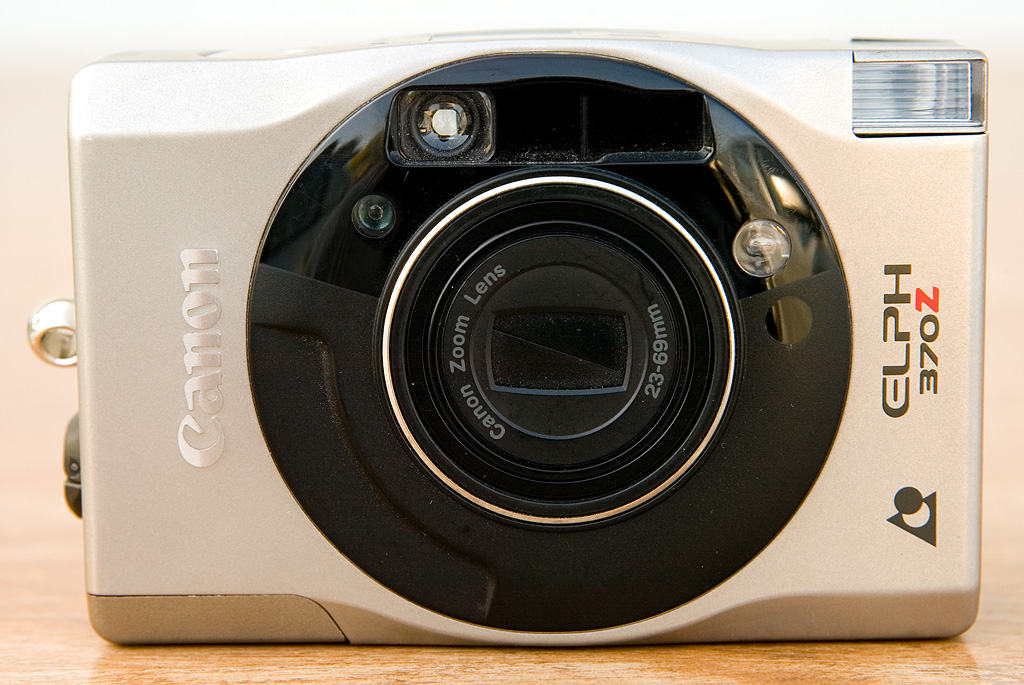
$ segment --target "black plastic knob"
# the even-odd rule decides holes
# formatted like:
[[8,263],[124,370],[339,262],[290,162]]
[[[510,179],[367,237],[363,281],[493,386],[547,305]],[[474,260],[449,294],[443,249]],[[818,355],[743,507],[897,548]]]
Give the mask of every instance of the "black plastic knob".
[[64,488],[66,502],[73,513],[78,517],[82,518],[82,499],[79,430],[79,417],[76,413],[69,422],[65,433],[64,448],[64,471],[67,477]]

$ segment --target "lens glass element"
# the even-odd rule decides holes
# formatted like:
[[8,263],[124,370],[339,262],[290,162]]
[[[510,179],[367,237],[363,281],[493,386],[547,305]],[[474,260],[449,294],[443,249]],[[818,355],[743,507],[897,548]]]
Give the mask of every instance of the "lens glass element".
[[[577,466],[608,456],[636,438],[656,415],[664,398],[643,397],[642,387],[650,361],[650,345],[656,334],[647,308],[670,313],[668,288],[651,276],[652,266],[625,243],[617,244],[600,232],[582,236],[585,226],[554,221],[541,233],[502,247],[483,257],[463,275],[443,320],[442,363],[448,394],[468,430],[490,447],[518,461],[558,467]],[[673,382],[678,358],[675,314],[661,325],[666,347],[674,348],[657,371]],[[500,428],[493,431],[471,397],[475,396]]]
[[629,316],[621,312],[611,312],[533,309],[496,312],[492,318],[492,327],[489,332],[486,357],[490,389],[496,392],[528,394],[577,395],[625,391],[630,368],[629,349],[630,343]]

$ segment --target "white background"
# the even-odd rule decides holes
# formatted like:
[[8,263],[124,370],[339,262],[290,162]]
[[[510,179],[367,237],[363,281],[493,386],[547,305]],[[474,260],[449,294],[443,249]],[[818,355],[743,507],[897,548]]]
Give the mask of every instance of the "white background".
[[287,48],[360,42],[389,36],[499,28],[628,28],[768,39],[879,37],[910,38],[952,38],[976,48],[1012,47],[1021,42],[1024,29],[1024,3],[1019,0],[794,0],[676,0],[592,0],[588,2],[549,0],[492,1],[482,0],[364,0],[357,2],[329,2],[325,0],[257,0],[225,2],[202,0],[150,3],[133,0],[75,1],[71,0],[3,1],[0,12],[0,59],[26,65],[42,62],[64,63],[68,58],[87,61],[113,51],[166,48],[194,48],[206,50],[234,47],[264,47]]

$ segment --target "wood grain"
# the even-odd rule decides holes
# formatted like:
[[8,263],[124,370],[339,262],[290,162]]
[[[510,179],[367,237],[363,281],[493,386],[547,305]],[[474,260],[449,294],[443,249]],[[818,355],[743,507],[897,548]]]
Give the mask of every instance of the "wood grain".
[[993,63],[991,83],[991,197],[989,242],[983,569],[982,609],[976,626],[963,636],[947,641],[897,642],[742,644],[600,649],[471,649],[326,646],[247,646],[124,648],[107,644],[91,631],[85,612],[81,527],[62,503],[60,454],[63,426],[75,409],[75,375],[37,363],[24,345],[24,320],[33,304],[44,296],[71,291],[64,136],[66,85],[73,70],[0,71],[0,90],[17,106],[0,109],[0,224],[8,257],[0,292],[0,591],[0,682],[312,683],[326,681],[389,683],[504,683],[540,679],[552,682],[791,682],[824,680],[870,682],[1024,681],[1024,475],[1018,428],[1024,408],[1017,339],[1024,331],[1024,300],[1019,295],[1019,161],[1024,155],[1024,137],[1016,115],[1024,104],[1018,85],[1024,81],[1024,62],[1017,53],[1000,65],[997,53],[989,52]]

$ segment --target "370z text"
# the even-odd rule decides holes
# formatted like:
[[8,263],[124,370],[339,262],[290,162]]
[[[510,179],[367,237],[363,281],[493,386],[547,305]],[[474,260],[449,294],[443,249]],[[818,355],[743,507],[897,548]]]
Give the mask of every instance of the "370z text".
[[[934,286],[928,291],[918,288],[911,294],[905,280],[912,272],[911,264],[890,264],[884,266],[884,274],[892,279],[892,290],[883,295],[882,340],[893,363],[882,365],[882,408],[888,417],[899,418],[907,414],[910,408],[912,390],[911,379],[911,367],[916,366],[917,395],[937,395],[939,391],[939,356],[936,343],[940,333],[939,309],[940,289]],[[917,345],[917,354],[912,354],[911,336],[915,327],[921,341]],[[914,324],[907,325],[908,319],[914,319]]]

